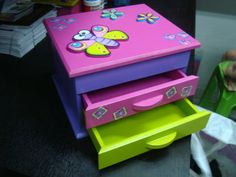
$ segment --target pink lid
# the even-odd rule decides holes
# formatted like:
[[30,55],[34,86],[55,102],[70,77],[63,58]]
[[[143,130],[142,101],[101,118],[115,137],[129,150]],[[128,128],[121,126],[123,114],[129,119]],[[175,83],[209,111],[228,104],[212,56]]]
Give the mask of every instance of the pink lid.
[[200,43],[189,35],[159,14],[144,4],[108,9],[104,11],[99,10],[91,12],[82,13],[51,18],[45,20],[45,24],[49,34],[63,62],[70,77],[74,77],[96,72],[113,68],[164,56],[190,50],[200,46]]

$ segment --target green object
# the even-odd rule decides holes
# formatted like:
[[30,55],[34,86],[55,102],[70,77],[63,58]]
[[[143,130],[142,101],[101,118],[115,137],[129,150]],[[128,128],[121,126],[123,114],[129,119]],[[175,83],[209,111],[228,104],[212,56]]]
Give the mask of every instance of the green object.
[[80,0],[63,0],[65,1],[59,0],[32,0],[33,2],[42,3],[53,3],[59,6],[72,7],[76,5]]
[[225,85],[224,69],[228,67],[232,62],[233,61],[225,61],[218,64],[213,73],[203,94],[200,101],[199,105],[205,108],[207,108],[228,118],[232,111],[236,106],[236,92],[234,91],[228,91]]
[[166,147],[176,140],[191,134],[204,128],[210,115],[209,111],[201,111],[200,113],[188,99],[185,99],[175,102],[146,111],[108,124],[89,129],[89,133],[98,153],[98,163],[99,169],[101,169],[122,161],[153,149],[158,149]]

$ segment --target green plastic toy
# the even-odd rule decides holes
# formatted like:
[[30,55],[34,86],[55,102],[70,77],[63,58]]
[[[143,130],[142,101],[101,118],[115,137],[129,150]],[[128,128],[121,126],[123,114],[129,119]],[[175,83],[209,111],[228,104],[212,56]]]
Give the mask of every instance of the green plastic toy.
[[[218,64],[213,73],[203,94],[200,101],[199,105],[203,107],[207,108],[220,114],[228,118],[232,111],[236,106],[236,92],[234,91],[229,91],[226,87],[226,83],[224,73],[224,69],[228,67],[233,62],[231,61],[225,61]],[[217,96],[216,92],[217,93],[219,94]]]

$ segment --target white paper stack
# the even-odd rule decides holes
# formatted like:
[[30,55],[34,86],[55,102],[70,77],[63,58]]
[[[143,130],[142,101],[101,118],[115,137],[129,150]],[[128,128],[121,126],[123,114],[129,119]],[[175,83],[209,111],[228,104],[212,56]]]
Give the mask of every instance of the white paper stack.
[[[6,24],[2,23],[0,26],[0,53],[12,55],[16,57],[20,58],[22,57],[37,45],[40,41],[46,37],[46,28],[45,28],[43,23],[43,19],[57,16],[57,13],[55,8],[51,8],[53,9],[49,11],[28,25],[26,26],[17,24]],[[21,23],[24,23],[24,19],[23,22]]]
[[17,20],[33,12],[33,5],[35,4],[28,0],[3,0],[1,1],[0,2],[0,20],[8,22],[6,21],[12,22]]

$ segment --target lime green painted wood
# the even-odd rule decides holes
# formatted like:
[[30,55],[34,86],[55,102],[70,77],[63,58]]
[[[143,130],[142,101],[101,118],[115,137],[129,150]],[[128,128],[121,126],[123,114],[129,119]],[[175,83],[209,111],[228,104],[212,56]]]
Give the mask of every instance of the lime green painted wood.
[[93,129],[93,133],[90,133],[90,136],[92,140],[94,145],[95,145],[96,150],[98,151],[104,147],[104,144],[102,139],[100,135],[99,134],[98,130],[97,129]]
[[[226,117],[230,117],[229,116],[232,111],[236,106],[236,92],[230,91],[229,92],[225,86],[224,72],[224,69],[229,66],[228,65],[232,63],[232,61],[226,61],[217,65],[217,66],[212,74],[212,75],[204,92],[201,98],[199,105],[205,108],[207,108],[220,114]],[[214,102],[215,97],[215,94],[218,89],[219,95],[218,99]]]
[[[153,142],[158,139],[160,139],[160,144],[163,144],[164,138],[163,137],[170,135],[170,136],[176,133],[175,137],[169,144],[173,141],[188,135],[201,129],[204,128],[208,120],[210,113],[206,111],[199,112],[192,104],[189,100],[185,99],[147,111],[104,125],[90,129],[89,128],[89,133],[98,151],[98,161],[99,169],[101,169],[122,161],[148,151],[151,150],[148,143]],[[101,143],[103,145],[98,145],[97,143]]]
[[177,135],[177,133],[175,132],[170,134],[169,134],[157,139],[150,142],[147,142],[147,148],[154,149],[158,149],[166,147],[172,143],[175,139]]

